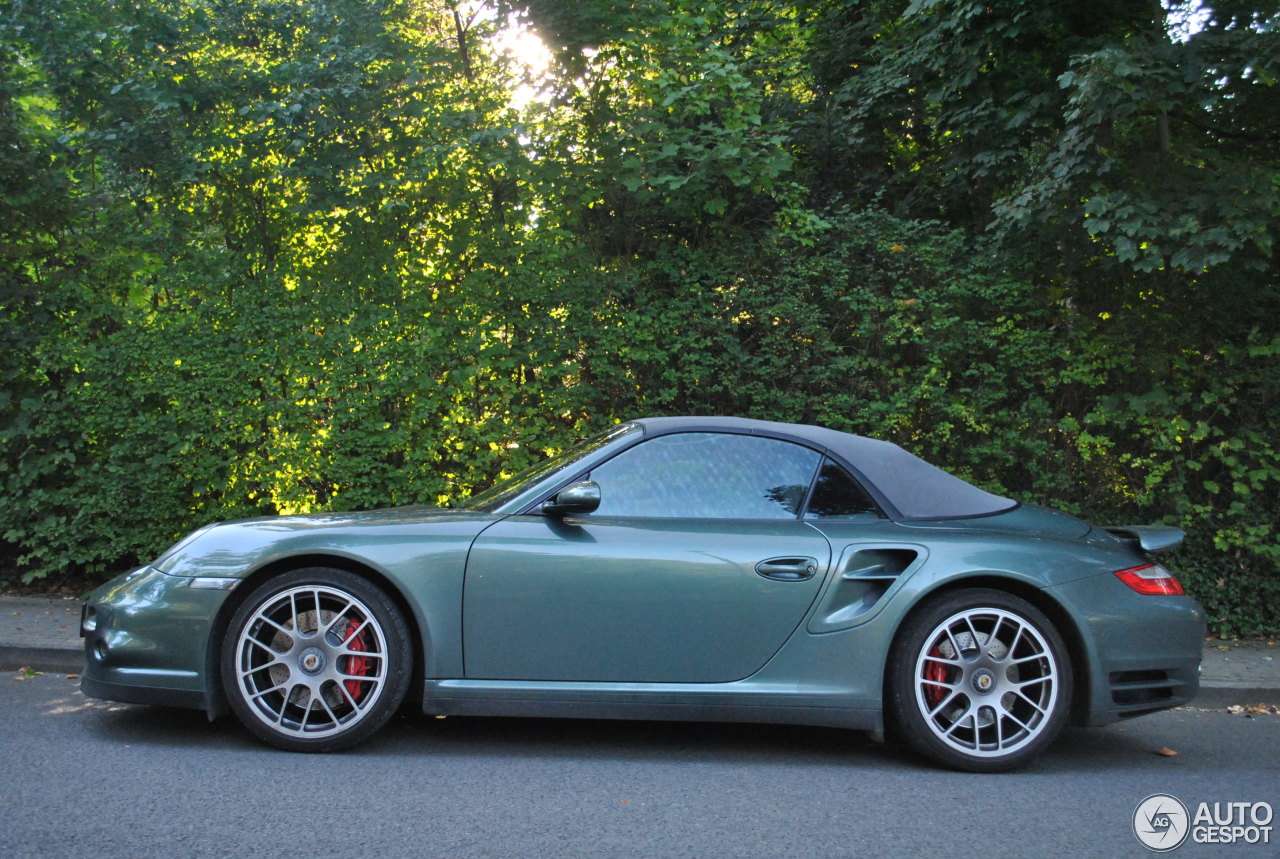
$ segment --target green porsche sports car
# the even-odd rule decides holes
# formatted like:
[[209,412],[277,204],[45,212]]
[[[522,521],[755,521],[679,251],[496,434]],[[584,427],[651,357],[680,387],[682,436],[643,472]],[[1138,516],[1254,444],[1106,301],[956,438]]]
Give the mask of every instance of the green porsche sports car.
[[1183,704],[1197,693],[1204,610],[1152,556],[1179,545],[1183,533],[1171,527],[1094,527],[1072,516],[987,493],[889,443],[815,427],[730,418],[666,417],[626,422],[475,497],[462,509],[405,508],[225,522],[197,530],[150,563],[101,586],[85,603],[82,626],[88,660],[81,688],[93,697],[233,712],[252,734],[282,749],[324,752],[349,747],[376,732],[411,694],[428,714],[745,721],[834,726],[890,733],[939,763],[975,771],[1007,770],[1043,750],[1067,723],[1098,725]]

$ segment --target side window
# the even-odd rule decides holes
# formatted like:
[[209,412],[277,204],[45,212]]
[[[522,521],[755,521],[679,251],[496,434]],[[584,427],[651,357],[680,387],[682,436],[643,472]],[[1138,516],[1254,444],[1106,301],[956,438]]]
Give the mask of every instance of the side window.
[[774,519],[796,518],[820,460],[820,454],[793,443],[760,437],[718,433],[682,433],[656,437],[626,451],[594,469],[590,477],[601,486],[602,501],[594,517],[652,517]]
[[865,490],[845,468],[828,458],[824,460],[805,515],[805,519],[826,518],[877,517],[883,516],[877,505]]

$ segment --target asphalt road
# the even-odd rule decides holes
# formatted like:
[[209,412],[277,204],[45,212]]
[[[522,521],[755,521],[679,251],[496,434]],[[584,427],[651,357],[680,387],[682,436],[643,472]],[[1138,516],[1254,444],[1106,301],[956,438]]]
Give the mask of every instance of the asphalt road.
[[[88,701],[63,674],[18,681],[4,674],[0,687],[0,856],[45,856],[652,856],[913,856],[1148,855],[1131,832],[1134,809],[1150,793],[1171,793],[1193,809],[1200,802],[1264,801],[1280,811],[1280,717],[1184,709],[1101,729],[1069,730],[1047,756],[1016,773],[982,777],[939,770],[852,733],[825,729],[640,722],[401,718],[362,748],[335,756],[280,753],[258,745],[230,719],[210,724],[199,713]],[[1269,846],[1184,844],[1172,856],[1276,856],[1279,818]],[[1179,752],[1174,758],[1155,754],[1161,747]]]

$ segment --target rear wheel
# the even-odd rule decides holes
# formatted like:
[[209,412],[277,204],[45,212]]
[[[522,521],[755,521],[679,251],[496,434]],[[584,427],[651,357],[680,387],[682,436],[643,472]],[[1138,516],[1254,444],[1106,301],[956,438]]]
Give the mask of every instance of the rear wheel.
[[915,750],[943,764],[976,772],[994,772],[1018,766],[1045,749],[1066,723],[1072,688],[1071,666],[1063,640],[1048,619],[1028,602],[1005,592],[987,589],[969,589],[945,594],[926,604],[899,632],[888,669],[889,715],[896,730]]
[[243,724],[258,738],[285,750],[324,752],[346,748],[361,742],[385,724],[403,700],[411,674],[410,636],[401,612],[382,590],[354,574],[330,568],[306,568],[275,577],[254,590],[233,616],[222,647],[222,679],[231,707]]

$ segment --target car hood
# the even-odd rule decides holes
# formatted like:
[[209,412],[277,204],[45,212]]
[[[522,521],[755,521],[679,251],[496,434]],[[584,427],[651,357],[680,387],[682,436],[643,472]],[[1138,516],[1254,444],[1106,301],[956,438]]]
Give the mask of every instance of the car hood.
[[322,553],[367,561],[371,548],[438,539],[445,542],[471,539],[499,516],[474,511],[442,509],[425,506],[410,506],[369,511],[266,517],[221,522],[201,528],[179,541],[150,565],[169,575],[237,577],[275,559],[310,553]]

